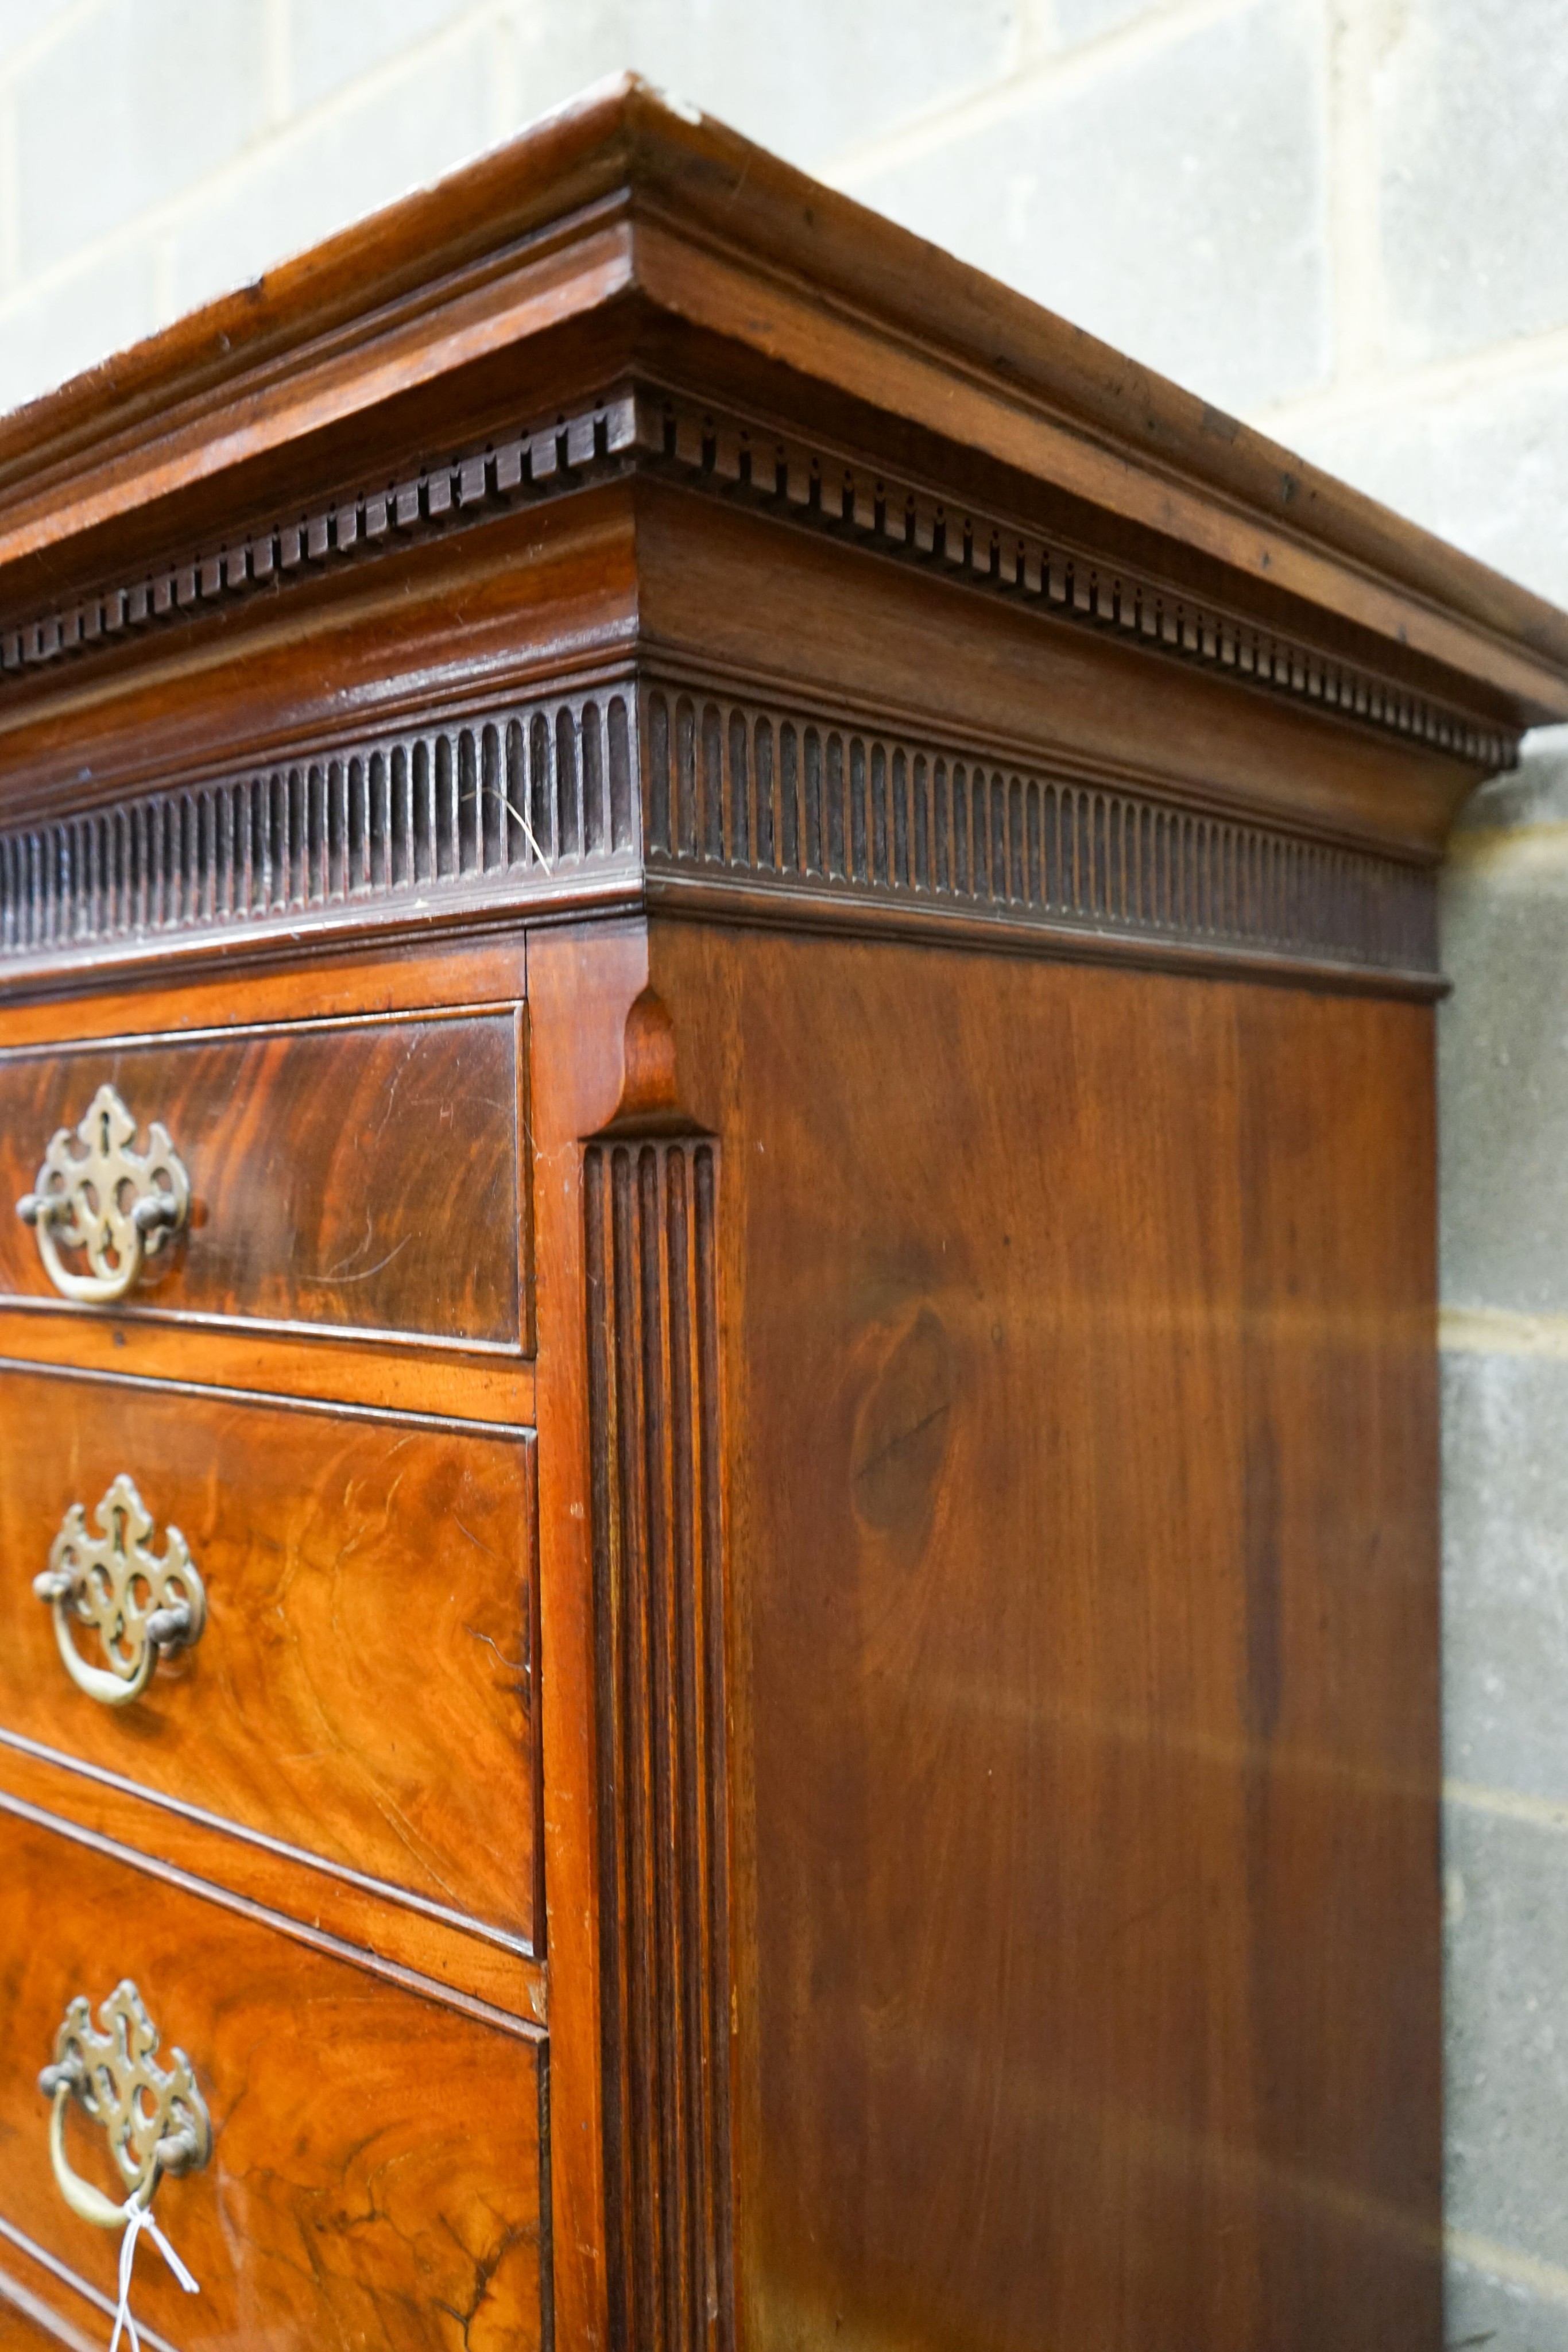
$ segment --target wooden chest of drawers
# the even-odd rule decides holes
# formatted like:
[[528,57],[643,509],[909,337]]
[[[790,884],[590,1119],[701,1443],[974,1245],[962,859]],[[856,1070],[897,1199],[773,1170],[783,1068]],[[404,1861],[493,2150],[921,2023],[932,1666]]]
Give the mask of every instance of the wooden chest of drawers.
[[23,1208],[0,1238],[0,2343],[107,2344],[122,2289],[149,2347],[645,2352],[1379,2352],[1440,2343],[1432,875],[1455,806],[1534,721],[1568,715],[1568,622],[1178,393],[729,136],[625,84],[0,427],[0,1190]]

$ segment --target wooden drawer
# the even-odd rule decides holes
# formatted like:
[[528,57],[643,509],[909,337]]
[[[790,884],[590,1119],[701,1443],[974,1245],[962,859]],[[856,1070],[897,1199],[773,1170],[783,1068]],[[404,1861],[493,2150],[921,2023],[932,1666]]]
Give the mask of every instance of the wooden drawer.
[[[0,1373],[0,1422],[7,1434],[0,1496],[0,1556],[6,1575],[0,1655],[0,1734],[15,1733],[466,1915],[531,1946],[536,1926],[536,1711],[533,1702],[533,1444],[523,1433],[486,1434],[431,1422],[235,1400],[134,1381],[11,1368]],[[75,1686],[58,1649],[52,1608],[31,1590],[71,1505],[82,1505],[91,1537],[97,1506],[127,1475],[154,1525],[144,1549],[165,1560],[172,1526],[183,1538],[205,1593],[205,1623],[193,1647],[160,1654],[142,1696],[110,1706]],[[98,1633],[71,1622],[71,1637],[85,1662],[103,1665]]]
[[[93,2016],[122,1979],[132,1980],[162,2040],[156,2063],[168,2071],[175,2047],[185,2052],[211,2119],[211,2157],[203,2169],[160,2183],[153,2210],[202,2292],[183,2294],[149,2242],[137,2251],[132,2312],[183,2352],[265,2345],[269,2352],[424,2351],[508,2352],[543,2343],[549,2269],[544,2047],[539,2040],[414,1993],[42,1825],[0,1812],[0,1866],[14,1927],[0,1957],[0,2266],[98,2342],[108,2336],[99,2308],[47,2266],[62,2263],[99,2297],[113,2297],[120,2240],[70,2212],[50,2173],[47,2103],[37,2084],[71,1999],[85,1994]],[[103,2131],[72,2101],[65,2129],[66,2157],[78,2175],[122,2198]]]
[[[118,1313],[393,1336],[484,1348],[520,1348],[524,1336],[517,1014],[503,1012],[302,1024],[0,1054],[0,1205],[33,1193],[47,1147],[57,1130],[77,1129],[101,1087],[111,1086],[138,1128],[132,1151],[144,1152],[153,1121],[164,1127],[190,1180],[188,1228],[150,1259]],[[0,1300],[58,1300],[34,1233],[8,1213],[0,1216]],[[68,1271],[86,1273],[86,1258],[63,1251]]]

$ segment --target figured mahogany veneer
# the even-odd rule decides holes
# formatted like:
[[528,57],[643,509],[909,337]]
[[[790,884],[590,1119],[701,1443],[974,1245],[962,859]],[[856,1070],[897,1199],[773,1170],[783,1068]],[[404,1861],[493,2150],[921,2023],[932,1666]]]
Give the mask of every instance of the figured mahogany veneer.
[[[1377,2352],[1441,2344],[1433,1031],[1436,870],[1455,809],[1532,724],[1568,716],[1568,619],[1006,291],[629,81],[0,426],[0,1204],[103,1081],[170,1131],[192,1176],[191,1224],[122,1306],[57,1301],[27,1230],[0,1231],[0,2337],[103,2346],[112,2252],[54,2193],[37,2075],[68,2000],[132,1976],[213,2110],[213,2162],[155,2199],[207,2298],[187,2308],[143,2249],[136,2308],[169,2345],[554,2346],[556,2352]],[[32,1580],[63,1510],[123,1472],[190,1542],[210,1592],[203,1641],[113,1717],[68,1683]]]
[[[411,2352],[458,2344],[530,2352],[547,2341],[548,2237],[544,2221],[545,2055],[541,2041],[368,1980],[357,1970],[127,1865],[112,1850],[50,1833],[47,1816],[21,1820],[0,1804],[0,1864],[9,1900],[49,1919],[48,1935],[0,1958],[6,2034],[0,2058],[0,2169],[8,2186],[0,2221],[0,2270],[97,2342],[113,2308],[119,2242],[69,2216],[36,2153],[48,2113],[35,2079],[72,1995],[85,1992],[94,2012],[124,1975],[135,1980],[162,2038],[161,2064],[176,2044],[195,2054],[214,2130],[211,2165],[159,2190],[158,2217],[200,2284],[199,2296],[183,2294],[150,2245],[138,2255],[136,2307],[163,2343],[190,2347],[297,2342],[332,2352],[370,2343]],[[67,2134],[73,2168],[108,2191],[114,2184],[101,2131],[78,2116]]]
[[[74,1129],[102,1084],[112,1085],[141,1126],[161,1118],[183,1161],[193,1189],[190,1231],[150,1263],[119,1312],[402,1335],[502,1348],[521,1346],[523,1307],[516,1233],[519,1172],[517,1017],[502,1013],[455,1019],[293,1026],[173,1041],[141,1040],[0,1057],[0,1199],[15,1201],[29,1189],[55,1129]],[[0,1299],[55,1299],[33,1235],[11,1216],[0,1221]],[[451,1189],[445,1219],[434,1227],[424,1208],[433,1164]]]
[[[218,1400],[138,1382],[0,1370],[0,1415],[11,1437],[0,1501],[0,1553],[21,1585],[42,1567],[71,1503],[92,1514],[116,1476],[129,1473],[156,1525],[155,1553],[177,1526],[206,1588],[206,1623],[195,1646],[162,1659],[141,1699],[108,1709],[76,1689],[60,1661],[48,1608],[18,1612],[0,1656],[0,1744],[15,1734],[235,1822],[530,1944],[537,1929],[532,1461],[527,1440],[400,1421]],[[89,1662],[101,1655],[91,1629],[76,1627],[73,1639]]]

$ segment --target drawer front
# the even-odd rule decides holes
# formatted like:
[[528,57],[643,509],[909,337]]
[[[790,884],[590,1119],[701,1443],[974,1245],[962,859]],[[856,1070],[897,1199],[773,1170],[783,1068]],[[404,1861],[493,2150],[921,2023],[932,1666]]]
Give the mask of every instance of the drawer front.
[[[110,1311],[394,1335],[451,1344],[516,1347],[522,1343],[517,1017],[507,1013],[317,1024],[0,1055],[0,1296],[12,1300],[58,1298],[36,1234],[8,1206],[33,1194],[52,1137],[78,1128],[102,1087],[111,1087],[137,1130],[129,1153],[147,1159],[151,1127],[161,1124],[188,1179],[190,1203],[183,1229],[148,1255],[124,1303]],[[61,1248],[60,1264],[78,1278],[91,1272],[86,1254]]]
[[[268,2352],[423,2352],[423,2347],[491,2352],[541,2345],[547,2275],[542,2045],[396,1986],[39,1825],[0,1812],[0,2265],[99,2339],[107,2334],[98,2312],[17,2248],[15,2231],[108,2298],[114,2296],[120,2239],[68,2210],[50,2169],[48,2102],[37,2086],[70,2000],[84,1994],[96,2032],[101,2001],[130,1979],[162,2039],[154,2063],[172,2074],[176,2048],[185,2053],[211,2126],[210,2154],[203,2168],[159,2183],[153,2214],[201,2287],[187,2296],[145,2239],[136,2252],[132,2314],[183,2351],[267,2346]],[[104,2127],[67,2102],[63,2154],[74,2174],[122,2200]]]
[[[206,1396],[136,1382],[13,1369],[0,1373],[0,1731],[11,1731],[532,1941],[535,1923],[536,1719],[531,1665],[534,1548],[530,1437]],[[152,1529],[138,1540],[157,1580],[183,1538],[205,1605],[198,1639],[183,1649],[141,1648],[151,1676],[131,1704],[108,1705],[75,1685],[59,1646],[56,1608],[33,1590],[72,1507],[80,1506],[89,1546],[99,1539],[98,1506],[128,1478]],[[68,1637],[84,1669],[108,1671],[99,1631],[60,1602]],[[135,1532],[121,1517],[120,1539],[131,1558]]]
[[[48,2347],[66,2342],[73,2352],[98,2352],[97,2342],[68,2324],[62,2325],[37,2295],[0,2268],[0,2352],[48,2352]],[[5,2244],[0,2240],[0,2264],[7,2258]]]

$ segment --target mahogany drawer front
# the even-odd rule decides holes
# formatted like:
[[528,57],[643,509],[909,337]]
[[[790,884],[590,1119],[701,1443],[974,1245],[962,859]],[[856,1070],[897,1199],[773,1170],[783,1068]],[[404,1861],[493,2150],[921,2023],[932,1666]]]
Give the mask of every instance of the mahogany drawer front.
[[[1,1481],[0,1731],[9,1731],[485,1922],[530,1945],[536,1910],[536,1715],[532,1692],[533,1445],[528,1436],[216,1397],[137,1382],[16,1369],[0,1372]],[[129,1705],[105,1705],[74,1685],[59,1648],[53,1608],[32,1587],[73,1504],[94,1538],[98,1505],[127,1476],[153,1527],[141,1549],[166,1562],[173,1528],[183,1540],[204,1592],[205,1621],[192,1646],[158,1653],[144,1691]],[[78,1658],[103,1672],[99,1634],[61,1606]]]
[[146,1153],[150,1126],[162,1123],[190,1180],[187,1228],[147,1260],[123,1306],[112,1310],[400,1336],[449,1344],[518,1348],[522,1343],[518,1016],[502,1012],[320,1023],[0,1054],[0,1297],[56,1299],[36,1235],[8,1208],[33,1192],[50,1139],[81,1122],[102,1086],[111,1087],[137,1127],[133,1151]]
[[[63,2340],[86,2346],[92,2340],[76,2332],[64,2339],[58,2326],[50,2324],[47,2309],[33,2293],[0,2268],[0,2352],[46,2352],[46,2347]],[[5,2260],[5,2248],[0,2243],[0,2265]]]
[[[269,2352],[415,2352],[465,2345],[473,2352],[539,2346],[548,2275],[542,2043],[411,1991],[41,1825],[0,1811],[0,1865],[16,1931],[0,1952],[0,2265],[99,2341],[108,2331],[92,2304],[59,2286],[9,2235],[15,2231],[111,2299],[120,2240],[69,2211],[50,2171],[48,2102],[37,2086],[70,2000],[85,1995],[96,2030],[102,2000],[130,1979],[161,2038],[155,2063],[168,2073],[183,2050],[211,2121],[211,2154],[203,2168],[159,2182],[153,2214],[199,2284],[199,2295],[182,2293],[152,2242],[137,2248],[131,2312],[183,2352],[265,2345]],[[110,2162],[105,2129],[68,2102],[64,2148],[70,2169],[120,2201],[128,2192]]]

